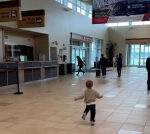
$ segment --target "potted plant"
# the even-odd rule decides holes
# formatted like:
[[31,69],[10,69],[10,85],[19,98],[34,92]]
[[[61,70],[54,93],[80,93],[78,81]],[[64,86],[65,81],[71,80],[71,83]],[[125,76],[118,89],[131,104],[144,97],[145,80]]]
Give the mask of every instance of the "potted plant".
[[117,45],[117,43],[113,41],[109,41],[106,45],[107,45],[106,50],[107,57],[108,63],[108,67],[112,67],[113,65],[113,58],[115,55],[115,49]]

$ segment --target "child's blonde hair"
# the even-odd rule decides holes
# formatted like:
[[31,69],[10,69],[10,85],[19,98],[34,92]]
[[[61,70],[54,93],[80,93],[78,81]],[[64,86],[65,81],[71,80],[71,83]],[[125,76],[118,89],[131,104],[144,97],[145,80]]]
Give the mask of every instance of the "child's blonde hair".
[[91,80],[87,80],[86,83],[86,87],[89,88],[93,87],[93,81]]

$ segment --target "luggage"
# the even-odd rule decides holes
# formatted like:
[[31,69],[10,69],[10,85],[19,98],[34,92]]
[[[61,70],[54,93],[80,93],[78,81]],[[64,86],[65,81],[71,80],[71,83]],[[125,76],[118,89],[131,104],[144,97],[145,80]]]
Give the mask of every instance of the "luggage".
[[96,77],[100,77],[101,71],[100,69],[96,69]]

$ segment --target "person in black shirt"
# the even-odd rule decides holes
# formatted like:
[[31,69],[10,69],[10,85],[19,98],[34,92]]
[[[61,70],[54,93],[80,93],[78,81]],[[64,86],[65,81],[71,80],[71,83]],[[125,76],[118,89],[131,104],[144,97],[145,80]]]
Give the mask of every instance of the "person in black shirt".
[[146,64],[146,68],[148,73],[147,86],[147,93],[149,93],[150,91],[150,56],[148,59],[147,57]]
[[122,55],[123,54],[119,53],[119,57],[118,55],[116,62],[117,62],[117,69],[118,77],[121,77],[121,73],[122,65]]
[[99,63],[102,70],[102,76],[106,76],[106,71],[107,63],[107,59],[103,56],[105,55],[101,54],[100,63]]

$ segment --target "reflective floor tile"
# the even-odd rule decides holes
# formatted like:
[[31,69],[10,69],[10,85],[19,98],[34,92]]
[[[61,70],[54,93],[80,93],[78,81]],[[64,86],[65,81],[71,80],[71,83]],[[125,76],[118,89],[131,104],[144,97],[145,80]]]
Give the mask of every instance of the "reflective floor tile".
[[147,108],[147,105],[143,104],[137,104],[136,103],[135,108],[139,108],[143,109]]
[[142,134],[142,132],[131,131],[125,130],[120,130],[118,134]]

